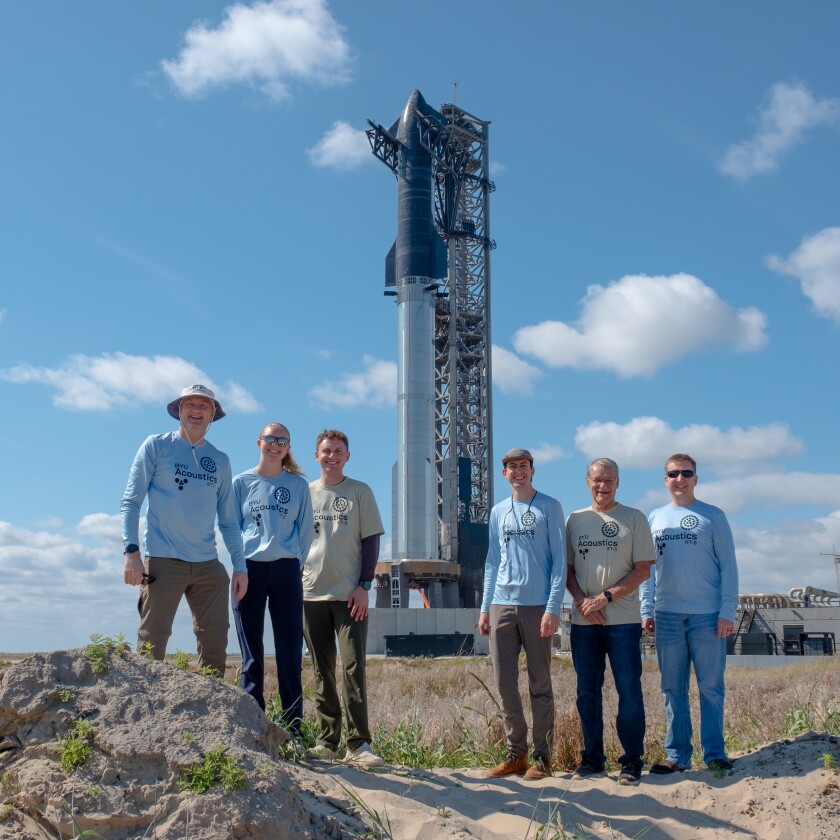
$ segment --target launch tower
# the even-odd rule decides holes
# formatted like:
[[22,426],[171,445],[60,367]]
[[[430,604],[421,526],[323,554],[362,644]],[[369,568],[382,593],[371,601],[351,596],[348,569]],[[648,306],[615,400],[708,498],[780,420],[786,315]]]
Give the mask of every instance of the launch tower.
[[393,171],[398,181],[398,222],[396,239],[386,259],[386,294],[398,298],[398,456],[394,471],[392,561],[377,565],[377,607],[407,607],[409,588],[418,588],[431,607],[479,607],[487,545],[487,527],[492,500],[490,252],[496,246],[489,234],[489,195],[495,188],[489,177],[488,124],[451,103],[434,111],[415,90],[390,130],[372,122],[367,133],[373,154]]

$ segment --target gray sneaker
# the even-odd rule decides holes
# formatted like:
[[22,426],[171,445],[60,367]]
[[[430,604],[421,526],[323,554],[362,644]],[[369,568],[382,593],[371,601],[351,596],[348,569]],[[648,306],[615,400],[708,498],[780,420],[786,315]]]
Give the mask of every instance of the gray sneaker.
[[348,749],[343,760],[348,763],[371,767],[376,766],[382,766],[384,763],[382,759],[374,753],[368,743],[364,742],[354,750]]
[[332,748],[324,744],[317,744],[308,750],[308,755],[313,758],[332,761],[337,760],[337,754]]

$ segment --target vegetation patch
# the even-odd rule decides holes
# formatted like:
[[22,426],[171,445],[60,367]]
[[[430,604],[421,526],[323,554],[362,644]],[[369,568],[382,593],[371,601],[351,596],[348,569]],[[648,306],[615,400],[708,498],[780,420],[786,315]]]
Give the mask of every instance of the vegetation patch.
[[93,748],[90,743],[93,737],[93,728],[89,721],[79,718],[68,736],[63,739],[59,738],[57,752],[59,756],[60,766],[65,773],[70,774],[83,765],[93,753]]
[[95,633],[90,636],[90,642],[85,648],[85,656],[91,663],[95,674],[102,674],[108,669],[109,657],[113,654],[121,656],[131,651],[130,645],[126,640],[124,634],[120,634],[114,638]]
[[224,793],[228,794],[238,789],[244,789],[247,785],[247,776],[245,772],[238,764],[237,760],[220,743],[206,753],[202,761],[182,770],[180,781],[180,788],[200,794],[209,791],[213,786],[220,785]]

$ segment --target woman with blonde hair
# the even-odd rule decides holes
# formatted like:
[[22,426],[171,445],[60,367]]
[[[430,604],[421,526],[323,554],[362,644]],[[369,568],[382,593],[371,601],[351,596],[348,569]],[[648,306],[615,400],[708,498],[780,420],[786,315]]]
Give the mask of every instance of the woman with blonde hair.
[[271,621],[274,641],[279,693],[283,710],[282,723],[294,737],[299,736],[302,717],[302,696],[301,673],[303,636],[303,599],[301,573],[313,536],[313,514],[308,485],[291,453],[289,430],[283,425],[273,421],[264,427],[257,441],[260,456],[257,466],[236,476],[233,485],[243,539],[248,576],[248,590],[242,600],[233,605],[235,623],[242,655],[241,687],[265,710],[264,685],[264,620],[267,606]]

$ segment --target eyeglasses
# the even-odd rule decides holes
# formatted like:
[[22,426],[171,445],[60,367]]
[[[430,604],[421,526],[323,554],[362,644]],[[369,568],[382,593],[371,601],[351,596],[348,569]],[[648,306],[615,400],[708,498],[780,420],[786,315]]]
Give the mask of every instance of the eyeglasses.
[[616,484],[617,480],[616,478],[590,478],[589,481],[593,484],[600,484],[610,486]]
[[285,437],[279,437],[271,435],[263,435],[259,439],[269,444],[275,444],[279,446],[286,446],[290,444],[290,440]]
[[690,469],[686,469],[682,470],[671,470],[666,472],[666,475],[668,478],[675,479],[681,476],[687,479],[689,479],[695,476],[695,471]]

